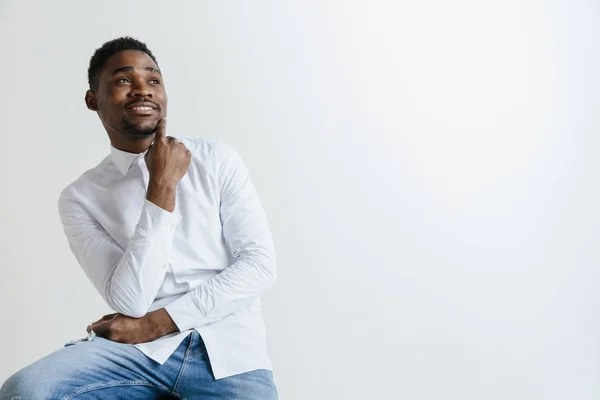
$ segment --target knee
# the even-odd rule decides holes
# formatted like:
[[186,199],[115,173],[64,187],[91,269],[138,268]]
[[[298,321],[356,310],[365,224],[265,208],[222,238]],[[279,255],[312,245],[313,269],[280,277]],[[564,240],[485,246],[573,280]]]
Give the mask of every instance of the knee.
[[0,389],[0,400],[15,400],[38,399],[49,398],[49,395],[54,392],[53,380],[46,374],[42,371],[38,370],[30,365],[14,374],[6,380]]
[[29,394],[24,390],[27,386],[26,382],[27,378],[21,370],[8,378],[4,383],[0,389],[0,400],[20,400],[25,398]]

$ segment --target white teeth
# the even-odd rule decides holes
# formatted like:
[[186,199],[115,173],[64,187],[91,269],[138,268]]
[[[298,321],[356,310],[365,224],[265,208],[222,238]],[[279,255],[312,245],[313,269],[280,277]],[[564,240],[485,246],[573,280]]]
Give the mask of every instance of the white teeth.
[[136,106],[132,108],[135,110],[142,110],[147,111],[152,110],[152,107],[144,106]]

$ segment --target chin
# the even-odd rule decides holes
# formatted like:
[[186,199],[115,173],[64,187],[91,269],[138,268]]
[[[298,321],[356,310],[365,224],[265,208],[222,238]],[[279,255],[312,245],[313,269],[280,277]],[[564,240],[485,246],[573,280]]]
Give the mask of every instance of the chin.
[[132,121],[124,119],[121,124],[122,132],[130,137],[141,138],[145,138],[153,135],[156,131],[157,121],[141,124],[135,123]]

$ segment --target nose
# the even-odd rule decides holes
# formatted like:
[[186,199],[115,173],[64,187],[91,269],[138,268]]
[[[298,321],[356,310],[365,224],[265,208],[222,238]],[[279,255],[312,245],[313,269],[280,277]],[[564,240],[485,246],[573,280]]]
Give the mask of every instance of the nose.
[[152,97],[152,91],[149,85],[143,82],[136,82],[133,86],[132,84],[130,95],[134,97]]

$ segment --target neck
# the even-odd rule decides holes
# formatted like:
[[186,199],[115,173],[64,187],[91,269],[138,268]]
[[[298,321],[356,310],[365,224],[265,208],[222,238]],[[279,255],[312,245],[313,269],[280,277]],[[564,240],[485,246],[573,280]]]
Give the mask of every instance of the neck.
[[119,150],[131,153],[137,154],[142,153],[147,150],[153,141],[155,134],[144,138],[125,138],[120,135],[109,135],[112,146]]

